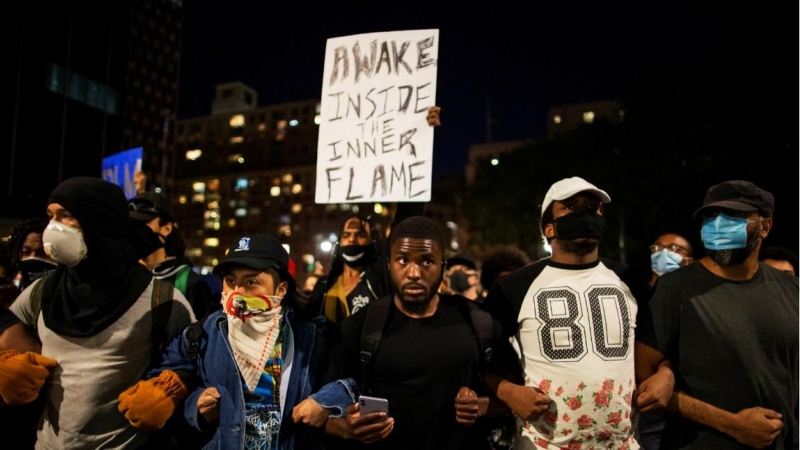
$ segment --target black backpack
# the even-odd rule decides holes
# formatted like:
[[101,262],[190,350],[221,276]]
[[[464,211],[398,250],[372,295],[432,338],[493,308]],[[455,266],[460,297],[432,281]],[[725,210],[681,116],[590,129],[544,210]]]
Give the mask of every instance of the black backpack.
[[[372,386],[371,372],[374,355],[378,348],[392,304],[393,296],[385,296],[371,302],[366,312],[366,318],[362,331],[360,347],[361,371],[361,385],[367,393]],[[464,297],[456,296],[460,310],[465,317],[470,317],[472,329],[475,333],[481,357],[480,359],[481,367],[479,375],[483,382],[483,367],[491,358],[493,351],[492,347],[493,333],[493,319],[489,312],[480,307],[479,304]]]

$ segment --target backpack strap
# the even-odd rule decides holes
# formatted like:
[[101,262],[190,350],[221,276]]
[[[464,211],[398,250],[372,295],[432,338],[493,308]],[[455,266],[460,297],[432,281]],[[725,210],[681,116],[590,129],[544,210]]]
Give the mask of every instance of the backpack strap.
[[199,345],[201,340],[205,334],[205,330],[203,329],[203,325],[208,316],[207,314],[205,317],[189,325],[187,330],[188,348],[187,353],[196,369],[197,367],[197,361],[199,353]]
[[468,299],[463,303],[467,303],[473,327],[477,337],[481,358],[481,364],[489,362],[492,356],[493,352],[492,344],[494,335],[494,328],[493,319],[490,313],[481,307],[477,302]]
[[393,296],[385,296],[371,301],[367,308],[365,322],[362,330],[360,347],[361,369],[362,381],[361,386],[365,392],[369,392],[371,387],[371,369],[373,357],[379,345],[382,335],[389,313]]
[[187,285],[188,281],[189,273],[193,269],[188,265],[184,265],[178,272],[176,276],[175,284],[174,285],[176,289],[177,289],[186,296]]
[[172,310],[173,292],[174,286],[168,282],[153,277],[153,284],[151,302],[152,330],[152,347],[151,364],[154,364],[159,358],[162,350],[170,338],[167,326],[169,322]]
[[48,276],[45,276],[36,281],[31,288],[30,297],[30,303],[31,309],[33,313],[33,318],[32,327],[34,331],[38,334],[38,318],[42,308],[41,302],[42,298],[42,287],[44,283]]

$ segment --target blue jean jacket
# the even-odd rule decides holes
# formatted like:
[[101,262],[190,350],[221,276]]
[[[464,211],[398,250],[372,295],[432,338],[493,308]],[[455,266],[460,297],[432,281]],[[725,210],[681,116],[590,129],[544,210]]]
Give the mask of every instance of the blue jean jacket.
[[[196,362],[199,376],[188,383],[190,393],[182,405],[177,410],[194,429],[205,432],[210,431],[214,424],[209,424],[201,417],[198,421],[197,399],[207,387],[216,387],[220,394],[220,420],[213,437],[205,449],[244,449],[245,427],[245,408],[243,382],[234,358],[232,349],[228,340],[227,319],[224,312],[216,311],[207,317],[203,324],[204,336],[200,339]],[[292,419],[292,408],[318,389],[326,369],[328,350],[326,340],[320,329],[325,320],[322,315],[309,321],[299,320],[293,310],[285,307],[283,327],[288,327],[283,349],[293,348],[293,361],[286,393],[280,393],[285,399],[277,448],[288,450],[295,448],[313,448],[317,447],[315,435],[324,432],[305,425],[295,424]],[[156,376],[163,370],[182,371],[195,374],[195,366],[188,353],[188,328],[170,342],[163,352],[161,363],[147,374],[147,378]],[[342,404],[346,401],[335,396],[345,395],[338,390],[332,390],[330,399],[323,394],[320,401],[326,404]]]

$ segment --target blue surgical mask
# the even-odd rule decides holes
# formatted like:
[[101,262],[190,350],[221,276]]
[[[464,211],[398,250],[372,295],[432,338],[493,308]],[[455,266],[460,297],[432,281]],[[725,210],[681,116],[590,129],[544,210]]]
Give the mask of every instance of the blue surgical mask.
[[714,217],[704,220],[701,229],[701,239],[706,249],[711,250],[722,250],[744,248],[747,244],[747,232],[748,218],[733,217],[720,213]]
[[660,276],[664,274],[678,269],[683,258],[681,254],[665,249],[661,250],[661,251],[651,254],[651,266],[652,270],[656,275]]

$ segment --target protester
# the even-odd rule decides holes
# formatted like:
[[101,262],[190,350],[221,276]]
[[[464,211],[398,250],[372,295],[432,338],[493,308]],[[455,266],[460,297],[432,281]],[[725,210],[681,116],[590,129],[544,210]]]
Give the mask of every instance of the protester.
[[201,318],[210,312],[221,307],[218,298],[212,297],[211,289],[200,274],[193,271],[192,264],[185,255],[185,243],[177,224],[174,209],[167,198],[154,191],[148,191],[135,196],[128,202],[130,218],[143,226],[138,227],[140,240],[136,249],[142,257],[142,261],[152,272],[155,278],[167,281],[175,286],[189,301],[196,317]]
[[[330,416],[325,423],[327,433],[342,439],[330,443],[337,448],[361,448],[357,443],[364,443],[375,449],[446,449],[467,448],[463,438],[466,430],[489,406],[478,396],[486,391],[482,384],[483,356],[476,335],[486,335],[476,329],[469,311],[480,306],[463,297],[438,293],[445,263],[443,234],[434,222],[423,217],[409,217],[393,227],[389,240],[390,250],[389,267],[394,293],[373,302],[344,320],[341,325],[342,342],[333,351],[325,389],[338,389],[355,401],[358,393],[388,399],[389,414],[377,412],[361,416],[358,404],[331,405],[316,394],[296,407],[293,418],[300,423],[320,423],[319,415],[346,410],[346,417]],[[368,352],[372,358],[366,367],[362,366],[362,356],[367,349],[364,339],[368,339],[383,307],[383,323],[377,323],[380,339],[377,349]],[[496,353],[502,352],[503,344],[498,334],[488,336]],[[490,316],[486,314],[489,333],[496,332]]]
[[328,275],[317,282],[311,295],[312,303],[317,304],[327,319],[334,323],[340,323],[343,319],[357,311],[373,300],[387,294],[389,290],[380,234],[368,217],[358,214],[351,214],[346,217],[341,226],[337,243],[332,255],[332,262]]
[[133,428],[117,410],[117,395],[142,377],[151,361],[156,334],[175,335],[194,319],[190,305],[177,290],[169,303],[163,302],[169,318],[164,330],[153,330],[153,276],[138,261],[129,241],[129,223],[127,201],[121,188],[100,178],[76,177],[60,183],[50,195],[47,210],[50,222],[43,234],[44,249],[58,264],[55,273],[34,283],[21,293],[10,309],[24,323],[38,332],[43,358],[28,358],[26,366],[18,366],[0,374],[0,384],[14,373],[22,379],[27,372],[34,376],[29,364],[50,368],[50,373],[42,393],[45,405],[37,436],[36,448],[78,449],[93,448],[138,448],[147,443],[150,434]]
[[732,180],[712,186],[707,190],[703,204],[693,215],[701,221],[701,238],[707,254],[698,262],[660,277],[638,329],[637,370],[644,377],[669,363],[675,372],[676,386],[669,403],[669,410],[661,442],[661,449],[694,448],[711,449],[768,448],[789,449],[798,447],[798,281],[758,262],[759,250],[773,227],[774,196],[748,181]]
[[605,230],[605,204],[612,200],[608,194],[580,177],[572,177],[555,182],[546,193],[541,211],[541,231],[552,249],[552,256],[528,265],[500,279],[491,289],[484,303],[500,319],[507,337],[513,336],[520,347],[524,378],[524,386],[507,379],[496,383],[496,395],[508,404],[518,417],[515,449],[552,448],[639,448],[632,431],[632,400],[636,386],[634,378],[634,335],[638,296],[646,295],[646,284],[625,265],[599,257],[599,246]]
[[[303,310],[298,307],[295,280],[289,272],[289,256],[281,244],[269,235],[258,234],[242,237],[229,247],[225,259],[212,270],[223,279],[223,309],[208,316],[203,322],[199,338],[192,335],[199,330],[193,324],[166,347],[161,364],[148,373],[147,378],[120,395],[120,410],[131,423],[143,429],[160,429],[176,410],[196,431],[214,434],[205,448],[234,449],[313,449],[318,447],[317,436],[322,430],[293,423],[290,416],[293,407],[320,387],[326,365],[328,350],[323,317],[314,311]],[[178,375],[183,373],[199,374],[184,381]],[[196,351],[195,361],[191,356],[193,347]]]
[[473,300],[478,300],[480,295],[481,287],[479,280],[479,274],[477,270],[477,264],[473,258],[465,254],[457,254],[447,260],[441,286],[439,290],[441,293],[452,294],[458,294]]
[[651,254],[651,272],[650,287],[654,285],[659,276],[690,264],[694,261],[693,256],[693,249],[691,243],[682,235],[675,233],[666,233],[659,236],[649,247]]
[[30,285],[33,281],[53,273],[57,265],[55,261],[45,253],[42,241],[42,236],[48,223],[46,218],[32,218],[23,221],[12,227],[8,245],[8,256],[11,263],[8,278],[15,279],[19,274],[19,288],[24,289]]

